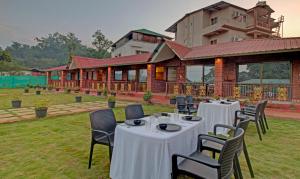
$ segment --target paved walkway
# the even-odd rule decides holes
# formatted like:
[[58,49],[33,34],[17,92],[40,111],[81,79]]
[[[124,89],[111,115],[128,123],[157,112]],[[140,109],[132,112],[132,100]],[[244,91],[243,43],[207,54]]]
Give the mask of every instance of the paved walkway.
[[[77,113],[86,112],[107,108],[107,102],[105,101],[97,101],[93,102],[87,102],[77,103],[63,104],[50,106],[48,109],[48,116],[68,115],[71,114]],[[35,112],[34,107],[23,107],[25,108],[20,108],[8,109],[0,110],[0,124],[3,123],[7,123],[25,120],[35,119]],[[131,103],[132,102],[118,101],[117,100],[116,107],[124,107]]]

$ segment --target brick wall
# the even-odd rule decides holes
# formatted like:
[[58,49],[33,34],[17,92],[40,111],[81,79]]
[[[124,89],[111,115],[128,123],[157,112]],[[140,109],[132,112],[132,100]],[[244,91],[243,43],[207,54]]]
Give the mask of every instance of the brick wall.
[[300,100],[300,60],[293,60],[292,63],[292,76],[293,92],[293,100]]

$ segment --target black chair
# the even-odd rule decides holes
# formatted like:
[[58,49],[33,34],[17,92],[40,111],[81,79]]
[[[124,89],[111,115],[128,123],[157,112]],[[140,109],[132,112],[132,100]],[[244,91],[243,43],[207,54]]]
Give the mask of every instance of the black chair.
[[[258,135],[260,140],[262,141],[262,138],[260,130],[264,133],[265,130],[264,125],[261,118],[261,112],[263,105],[260,101],[255,107],[256,108],[251,107],[247,107],[247,106],[241,110],[237,110],[235,113],[235,119],[240,120],[238,119],[243,120],[245,117],[249,117],[250,121],[255,123]],[[235,122],[234,126],[238,125]]]
[[[244,130],[245,134],[248,127],[250,120],[246,118],[247,119],[240,120],[238,123],[236,127],[220,124],[216,124],[214,127],[214,136],[217,136],[219,139],[224,140],[228,140],[228,138],[222,138],[218,137],[217,133],[217,129],[220,128],[225,128],[229,129],[233,131],[233,136],[237,136],[236,129],[240,128]],[[251,164],[249,155],[247,149],[246,144],[244,139],[243,138],[243,142],[239,148],[237,156],[239,156],[241,152],[243,152],[247,163],[248,168],[250,172],[251,177],[254,178],[254,174],[253,169]],[[213,153],[213,158],[215,158],[215,154],[216,152],[219,153],[221,152],[222,146],[220,145],[216,145],[213,143],[207,143],[201,147],[205,150],[212,151]],[[240,168],[240,164],[238,158],[236,160],[237,164],[238,174],[239,178],[243,178],[242,175],[241,169]]]
[[188,111],[185,97],[183,96],[177,96],[176,99],[176,105],[179,113],[188,113]]
[[143,109],[143,108],[141,104],[131,104],[133,105],[129,105],[125,107],[125,112],[126,120],[137,119],[143,118],[149,115],[145,115]]
[[117,124],[114,113],[111,109],[104,109],[102,110],[98,110],[90,113],[91,131],[92,136],[91,139],[90,153],[89,160],[89,164],[88,169],[89,167],[90,169],[92,160],[94,145],[97,144],[107,145],[109,148],[109,156],[111,161],[111,159],[113,150],[114,138],[114,132],[117,125]]
[[[243,139],[244,133],[243,129],[240,128],[236,130],[236,136],[232,138],[225,141],[212,136],[201,134],[203,135],[199,135],[199,146],[198,150],[189,156],[174,154],[172,157],[172,178],[175,179],[181,174],[189,176],[195,178],[230,178],[233,172],[233,171],[237,171],[236,168],[236,164],[234,161],[234,159]],[[200,152],[203,145],[203,140],[212,142],[220,144],[223,146],[220,153],[218,160],[216,160]],[[178,165],[178,158],[183,158],[184,160]]]
[[189,114],[192,114],[197,112],[197,107],[196,109],[195,104],[192,96],[186,96],[187,109]]
[[[262,105],[260,115],[262,122],[264,125],[263,124],[264,129],[267,128],[265,129],[269,129],[269,128],[266,117],[265,113],[265,109],[267,105],[268,101],[267,100],[263,100],[259,102],[263,104]],[[249,110],[250,109],[255,110],[256,106],[257,105],[249,105],[245,107]],[[264,133],[266,133],[266,130],[264,130]]]

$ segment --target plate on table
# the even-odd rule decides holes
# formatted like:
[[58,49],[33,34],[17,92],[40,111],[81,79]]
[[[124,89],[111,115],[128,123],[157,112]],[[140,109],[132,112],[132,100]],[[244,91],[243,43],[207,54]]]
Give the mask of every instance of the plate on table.
[[176,124],[168,123],[162,123],[160,124],[159,124],[156,126],[158,130],[169,132],[174,132],[179,131],[181,130],[181,126]]
[[188,121],[198,121],[202,120],[202,117],[196,116],[183,116],[182,119]]
[[131,119],[129,120],[125,120],[125,124],[129,125],[130,126],[141,126],[145,125],[146,120],[145,122],[145,120],[137,119]]
[[227,104],[227,105],[231,104],[231,103],[223,101],[221,101],[220,104]]
[[233,100],[227,99],[227,102],[236,102],[236,100]]

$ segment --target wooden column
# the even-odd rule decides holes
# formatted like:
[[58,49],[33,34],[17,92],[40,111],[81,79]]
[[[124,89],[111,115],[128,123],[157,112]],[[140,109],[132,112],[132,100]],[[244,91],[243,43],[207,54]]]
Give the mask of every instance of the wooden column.
[[80,69],[79,79],[80,81],[80,90],[83,90],[84,86],[84,82],[83,79],[84,81],[83,75],[84,77],[83,73],[84,75],[84,70],[82,69]]
[[148,64],[147,67],[147,91],[153,91],[154,86],[155,72],[155,65],[153,64]]
[[62,70],[61,73],[60,86],[62,88],[64,88],[65,83],[66,79],[66,71]]
[[300,102],[300,60],[293,60],[292,65],[292,100],[296,102]]
[[112,70],[110,66],[109,66],[107,70],[107,90],[110,91],[111,91],[111,87],[112,75]]
[[47,85],[50,85],[51,83],[51,71],[47,71],[46,74]]
[[224,71],[224,59],[222,58],[216,58],[215,61],[215,76],[214,95],[217,96],[222,96],[223,94],[223,87]]

